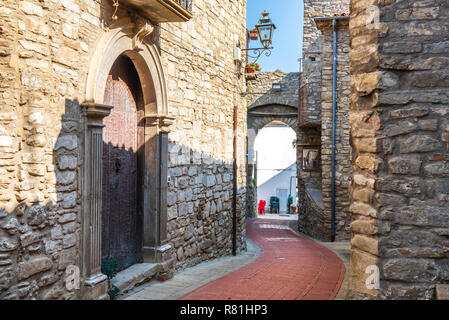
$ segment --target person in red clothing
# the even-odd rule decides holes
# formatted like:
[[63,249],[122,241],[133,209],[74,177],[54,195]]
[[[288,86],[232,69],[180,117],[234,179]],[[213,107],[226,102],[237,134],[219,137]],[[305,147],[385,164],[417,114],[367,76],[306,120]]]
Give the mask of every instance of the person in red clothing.
[[258,214],[261,215],[261,214],[265,215],[265,208],[266,202],[265,200],[261,200],[259,201],[258,210]]

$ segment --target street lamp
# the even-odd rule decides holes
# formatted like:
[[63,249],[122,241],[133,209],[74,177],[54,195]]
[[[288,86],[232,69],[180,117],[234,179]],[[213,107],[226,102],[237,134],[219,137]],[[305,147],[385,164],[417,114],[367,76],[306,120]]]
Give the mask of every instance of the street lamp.
[[258,31],[259,35],[259,38],[261,43],[264,48],[268,48],[272,43],[272,39],[273,33],[276,28],[276,26],[274,25],[269,17],[269,13],[265,11],[262,14],[262,18],[260,19],[259,20],[257,25],[255,26]]
[[258,23],[255,27],[257,31],[262,48],[252,48],[240,49],[246,51],[253,51],[254,56],[246,55],[249,57],[255,59],[253,62],[256,62],[265,51],[265,56],[270,56],[272,47],[271,48],[273,34],[276,27],[268,16],[269,16],[269,12],[263,11],[261,19],[259,19]]

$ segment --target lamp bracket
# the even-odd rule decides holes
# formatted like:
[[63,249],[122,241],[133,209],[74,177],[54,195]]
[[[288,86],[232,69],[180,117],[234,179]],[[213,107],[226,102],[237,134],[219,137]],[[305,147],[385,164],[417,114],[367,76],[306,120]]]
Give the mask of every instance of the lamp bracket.
[[254,55],[255,56],[248,55],[249,58],[256,59],[252,62],[257,62],[260,57],[261,57],[264,52],[266,57],[271,55],[271,49],[272,51],[273,47],[265,47],[263,48],[254,48],[240,49],[243,51],[252,51]]

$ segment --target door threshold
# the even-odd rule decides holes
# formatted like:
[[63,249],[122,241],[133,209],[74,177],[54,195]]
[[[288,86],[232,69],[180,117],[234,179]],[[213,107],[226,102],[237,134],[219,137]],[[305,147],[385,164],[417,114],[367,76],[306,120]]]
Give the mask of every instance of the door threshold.
[[114,285],[121,290],[118,295],[119,296],[123,295],[132,290],[136,287],[141,285],[147,282],[154,280],[158,273],[164,270],[163,263],[139,263],[133,265],[126,269],[119,272],[111,281],[112,285]]

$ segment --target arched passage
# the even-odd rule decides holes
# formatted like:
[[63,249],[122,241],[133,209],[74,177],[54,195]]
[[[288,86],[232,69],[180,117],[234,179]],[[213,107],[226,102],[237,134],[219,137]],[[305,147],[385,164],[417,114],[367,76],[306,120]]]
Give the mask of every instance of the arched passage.
[[[257,183],[257,162],[255,150],[255,146],[256,138],[260,130],[269,124],[275,122],[282,123],[290,127],[295,133],[297,141],[299,135],[297,106],[293,104],[290,105],[286,104],[273,103],[267,100],[270,103],[263,105],[256,103],[248,109],[248,141],[247,145],[248,151],[248,167],[247,171],[248,199],[247,211],[249,217],[255,217],[257,214],[257,188],[254,184]],[[294,148],[291,141],[290,145]]]
[[254,155],[254,145],[256,137],[259,131],[268,124],[274,121],[279,121],[289,126],[298,134],[298,113],[297,108],[289,105],[273,104],[263,105],[249,108],[248,113],[248,163],[253,165]]
[[254,146],[256,157],[255,172],[257,187],[257,202],[264,200],[267,206],[268,211],[271,197],[275,197],[279,198],[279,209],[269,211],[272,212],[283,213],[291,211],[287,205],[288,198],[296,199],[296,162],[297,158],[296,149],[296,133],[290,126],[283,122],[275,120],[269,123],[260,130],[257,135]]

